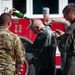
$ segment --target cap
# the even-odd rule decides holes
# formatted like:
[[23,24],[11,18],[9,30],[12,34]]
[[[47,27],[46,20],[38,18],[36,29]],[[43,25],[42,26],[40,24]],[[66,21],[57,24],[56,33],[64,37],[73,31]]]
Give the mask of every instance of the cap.
[[49,14],[49,8],[48,7],[44,7],[43,10],[43,14]]

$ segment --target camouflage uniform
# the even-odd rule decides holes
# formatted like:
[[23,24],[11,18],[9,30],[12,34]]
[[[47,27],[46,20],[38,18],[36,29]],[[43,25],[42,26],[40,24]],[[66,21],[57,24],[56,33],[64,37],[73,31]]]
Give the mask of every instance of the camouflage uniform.
[[[18,36],[9,31],[8,29],[2,26],[0,26],[0,75],[15,75],[16,71],[16,67],[17,69],[20,65],[21,67],[22,62],[23,64],[25,60],[25,52],[23,51],[25,51],[23,46]],[[16,60],[13,59],[16,58]]]

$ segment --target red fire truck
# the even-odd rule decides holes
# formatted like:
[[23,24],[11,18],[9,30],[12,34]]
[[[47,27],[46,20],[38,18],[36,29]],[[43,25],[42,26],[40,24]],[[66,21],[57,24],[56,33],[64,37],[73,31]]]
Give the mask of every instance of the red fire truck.
[[[49,14],[50,18],[63,17],[62,12],[63,8],[69,3],[75,2],[74,0],[0,0],[0,14],[4,12],[8,12],[11,8],[15,8],[25,14],[25,16],[26,16],[32,19],[33,18],[38,18],[42,20],[43,21],[44,21],[42,11],[43,7],[48,7],[50,9]],[[17,34],[21,39],[23,43],[28,43],[32,44],[34,41],[36,37],[36,34],[33,34],[31,30],[28,28],[27,29],[29,22],[29,21],[25,19],[14,17],[13,17],[12,21],[12,25],[10,29],[13,33]],[[20,70],[19,75],[35,75],[35,70],[33,69],[35,69],[33,65],[29,65],[28,63],[28,59],[29,60],[34,56],[30,53],[26,53],[27,55],[27,60],[24,62],[26,63],[21,66],[21,72]],[[58,69],[62,68],[60,66],[61,64],[60,59],[61,61],[60,55],[60,53],[57,47],[56,54],[56,68]],[[56,29],[60,29],[60,30],[64,31],[65,29],[63,24],[60,24],[52,23],[52,30],[55,31]]]

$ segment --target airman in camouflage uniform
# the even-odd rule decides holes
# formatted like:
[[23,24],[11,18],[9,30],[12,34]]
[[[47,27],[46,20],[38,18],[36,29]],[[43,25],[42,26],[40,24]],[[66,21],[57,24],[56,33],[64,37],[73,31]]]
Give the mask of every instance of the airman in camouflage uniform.
[[[18,36],[8,30],[9,26],[10,28],[11,22],[11,15],[7,13],[3,13],[0,18],[0,75],[16,75],[19,70],[21,65],[24,63],[25,59],[25,51],[24,53],[25,50],[23,46],[21,41]],[[16,58],[15,60],[13,59]]]

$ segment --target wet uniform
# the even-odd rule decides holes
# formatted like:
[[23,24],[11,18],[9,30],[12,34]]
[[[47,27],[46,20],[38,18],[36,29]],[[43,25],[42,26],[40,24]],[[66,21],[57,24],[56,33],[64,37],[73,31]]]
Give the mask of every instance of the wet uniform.
[[55,68],[56,70],[55,65],[55,60],[56,46],[56,40],[54,35],[52,31],[49,26],[47,26],[39,30],[38,35],[36,39],[32,45],[32,52],[34,56],[34,62],[36,75],[55,75]]

